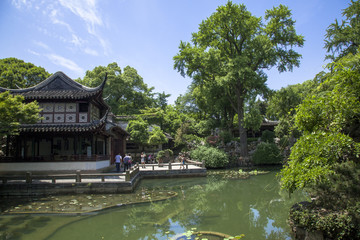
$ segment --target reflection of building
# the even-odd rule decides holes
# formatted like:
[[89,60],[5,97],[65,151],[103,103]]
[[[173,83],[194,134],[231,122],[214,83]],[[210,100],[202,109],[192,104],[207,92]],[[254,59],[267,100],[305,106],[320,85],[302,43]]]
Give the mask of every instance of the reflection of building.
[[24,89],[8,89],[0,88],[0,93],[8,90],[13,94],[19,94],[24,96],[26,102],[37,101],[41,109],[42,120],[35,124],[21,124],[19,136],[9,136],[6,141],[6,147],[4,151],[5,157],[1,157],[0,169],[12,171],[31,170],[94,170],[104,168],[109,166],[117,153],[125,154],[126,138],[129,134],[110,120],[109,107],[103,100],[102,94],[106,79],[96,88],[86,87],[74,81],[61,72],[57,72],[36,86]]

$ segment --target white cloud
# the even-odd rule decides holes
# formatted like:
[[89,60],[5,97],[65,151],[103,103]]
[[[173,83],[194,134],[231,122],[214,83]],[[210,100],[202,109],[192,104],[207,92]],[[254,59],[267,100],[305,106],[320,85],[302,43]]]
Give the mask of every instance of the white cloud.
[[59,0],[60,4],[65,7],[67,8],[71,11],[76,15],[83,19],[85,22],[93,27],[97,25],[101,26],[103,24],[101,19],[98,14],[96,8],[96,4],[95,0],[80,0],[76,1],[70,0]]
[[12,0],[12,3],[15,7],[19,9],[23,7],[21,6],[31,7],[32,5],[31,1],[25,0]]
[[84,51],[85,53],[90,55],[97,56],[98,56],[98,52],[95,50],[87,48],[85,48]]
[[40,41],[34,41],[34,43],[44,49],[49,50],[50,50],[50,47],[46,44]]
[[47,54],[46,57],[48,57],[50,61],[51,61],[56,65],[62,66],[78,74],[79,75],[83,75],[84,71],[83,69],[74,62],[72,60],[68,59],[56,54]]
[[72,38],[71,43],[72,43],[76,46],[81,46],[84,42],[81,38],[74,34],[72,34]]
[[52,9],[49,16],[50,16],[50,18],[53,24],[58,24],[63,26],[67,28],[69,32],[71,32],[72,34],[73,31],[70,25],[67,23],[63,21],[58,18],[58,10],[56,9]]
[[28,49],[28,52],[32,54],[37,56],[41,56],[41,54],[30,49]]
[[[83,52],[83,53],[94,56],[98,56],[101,51],[107,56],[111,51],[109,42],[100,32],[104,25],[98,6],[98,0],[60,0],[52,1],[30,0],[12,0],[12,4],[19,9],[26,9],[34,14],[42,14],[49,19],[46,23],[42,22],[38,24],[37,29],[45,35],[61,41],[65,44],[70,44],[73,46],[65,46],[73,50],[75,47]],[[49,23],[65,28],[69,34],[59,31],[54,31],[54,28]],[[41,42],[35,43],[45,49],[50,50],[50,48]],[[84,25],[81,30],[76,22],[80,22],[85,25],[86,33],[83,32]],[[49,43],[51,47],[54,45]]]
[[80,0],[76,1],[70,0],[59,0],[60,4],[64,7],[68,9],[74,14],[82,19],[85,23],[86,24],[88,33],[96,38],[99,42],[104,51],[104,54],[108,55],[109,49],[109,45],[107,41],[97,32],[96,27],[97,26],[103,27],[103,22],[97,10],[96,1],[97,0]]

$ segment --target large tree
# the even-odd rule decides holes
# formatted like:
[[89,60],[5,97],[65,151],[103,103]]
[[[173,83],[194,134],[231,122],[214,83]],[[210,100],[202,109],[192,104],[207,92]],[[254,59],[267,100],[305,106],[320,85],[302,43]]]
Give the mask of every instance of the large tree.
[[[102,66],[95,67],[92,71],[87,71],[85,77],[82,79],[77,79],[78,82],[87,86],[94,87],[99,85],[104,79],[107,73],[107,81],[103,95],[106,101],[110,106],[113,113],[120,115],[128,115],[141,113],[139,110],[154,106],[158,100],[154,99],[153,87],[149,87],[144,82],[142,77],[137,72],[137,70],[129,66],[125,67],[122,71],[117,63],[112,63],[107,66],[108,67]],[[162,105],[164,100],[169,96],[164,93],[160,96],[162,99]]]
[[265,21],[252,15],[243,4],[237,5],[230,1],[224,6],[218,7],[217,11],[201,23],[197,33],[193,33],[191,43],[181,42],[179,47],[180,51],[174,58],[174,67],[184,76],[189,75],[197,85],[215,82],[222,86],[225,95],[238,115],[238,121],[241,149],[241,156],[247,157],[247,136],[243,121],[244,117],[244,105],[248,94],[260,93],[266,89],[267,76],[264,71],[274,66],[281,72],[292,70],[294,66],[298,66],[301,55],[294,51],[294,47],[302,47],[305,39],[296,33],[294,26],[295,22],[291,17],[291,12],[287,7],[281,5],[265,12]]
[[360,46],[360,0],[351,0],[349,7],[343,10],[342,14],[344,18],[341,23],[336,19],[334,23],[330,25],[327,29],[326,37],[325,42],[325,48],[329,54],[325,57],[332,60],[338,59],[350,53],[355,54]]
[[44,68],[38,67],[31,63],[27,63],[22,60],[15,58],[7,58],[3,59],[0,59],[0,86],[6,88],[13,89],[22,88],[26,88],[37,84],[49,77],[50,75]]

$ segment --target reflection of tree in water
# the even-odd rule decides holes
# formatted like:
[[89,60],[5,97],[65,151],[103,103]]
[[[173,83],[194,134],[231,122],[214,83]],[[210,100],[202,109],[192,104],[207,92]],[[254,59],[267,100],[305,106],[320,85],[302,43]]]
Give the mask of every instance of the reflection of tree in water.
[[[218,191],[221,190],[226,183],[226,180],[220,180],[214,177],[207,177],[207,183],[202,185],[194,185],[185,189],[186,186],[181,186],[182,194],[184,194],[183,200],[177,199],[178,203],[177,206],[182,206],[184,211],[180,211],[172,220],[180,222],[178,223],[185,228],[190,228],[199,225],[204,218],[204,216],[210,216],[214,211],[209,204],[209,195]],[[218,214],[217,212],[212,214]]]
[[[209,230],[221,232],[233,235],[244,233],[250,239],[261,236],[262,239],[276,239],[276,235],[284,239],[288,237],[288,227],[286,221],[289,209],[295,201],[289,201],[288,196],[283,194],[280,190],[278,182],[274,174],[269,175],[257,176],[250,180],[224,180],[214,177],[208,178],[208,183],[205,185],[199,185],[191,187],[186,190],[186,197],[183,201],[185,209],[174,218],[183,226],[187,228],[196,226],[199,230]],[[233,231],[238,228],[237,232]]]
[[178,229],[188,230],[195,227],[200,231],[214,231],[234,235],[245,234],[247,239],[286,239],[288,235],[288,229],[286,221],[289,209],[293,203],[299,201],[300,198],[294,197],[293,201],[289,201],[288,196],[281,191],[274,173],[266,175],[257,176],[246,180],[226,180],[215,177],[207,177],[206,182],[202,180],[178,180],[178,184],[166,185],[162,187],[156,184],[154,188],[149,187],[151,183],[138,188],[140,195],[143,187],[149,192],[154,190],[163,192],[174,191],[178,192],[178,197],[164,201],[128,206],[106,212],[75,224],[72,228],[81,229],[86,228],[93,232],[99,232],[107,239],[166,239],[180,233]]
[[[185,198],[181,200],[181,193],[179,193],[179,198],[176,199],[176,206],[185,208],[173,217],[173,221],[178,221],[180,225],[188,229],[195,226],[201,230],[211,230],[234,235],[245,233],[249,239],[261,236],[262,239],[275,239],[280,236],[282,240],[288,237],[288,227],[286,221],[283,220],[287,218],[289,209],[295,200],[292,203],[284,193],[280,190],[278,182],[274,174],[257,176],[249,180],[224,180],[217,177],[213,176],[207,178],[208,182],[204,185],[196,185],[185,189],[179,188],[185,192]],[[253,237],[251,233],[256,233]],[[238,228],[237,232],[233,231]]]
[[[232,191],[236,192],[240,191],[247,196],[243,198],[245,207],[249,211],[248,218],[248,227],[250,234],[254,232],[258,234],[261,233],[261,237],[264,239],[285,239],[289,237],[288,228],[286,221],[290,207],[296,202],[295,198],[291,202],[288,196],[283,193],[280,189],[277,178],[272,174],[268,175],[259,176],[251,181],[251,184],[242,185],[240,190],[238,185],[232,184]],[[268,183],[265,185],[260,183]],[[229,211],[227,212],[231,213],[234,211]],[[243,224],[247,224],[245,220]],[[277,237],[281,236],[281,238]]]

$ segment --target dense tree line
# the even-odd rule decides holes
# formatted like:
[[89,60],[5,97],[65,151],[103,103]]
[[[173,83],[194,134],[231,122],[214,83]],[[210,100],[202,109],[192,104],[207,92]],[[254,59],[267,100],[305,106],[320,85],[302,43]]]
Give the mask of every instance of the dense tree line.
[[[328,238],[345,239],[360,239],[360,205],[359,201],[360,171],[360,106],[359,102],[360,82],[360,55],[359,50],[360,0],[352,0],[348,8],[343,10],[343,20],[337,20],[327,28],[324,46],[329,54],[325,58],[331,60],[326,69],[303,83],[289,86],[273,92],[265,86],[267,77],[263,70],[275,67],[281,72],[291,70],[299,65],[300,54],[292,48],[304,45],[304,37],[296,33],[290,10],[283,4],[266,11],[264,19],[253,16],[243,4],[234,4],[230,1],[216,10],[211,16],[200,23],[198,32],[192,34],[191,43],[180,42],[179,52],[174,58],[174,67],[182,75],[192,77],[192,82],[185,94],[178,97],[174,105],[167,105],[168,94],[154,92],[154,88],[148,86],[134,68],[127,66],[122,70],[116,63],[96,67],[92,70],[87,71],[85,77],[76,81],[90,87],[98,86],[108,76],[103,96],[114,114],[129,116],[129,130],[133,141],[141,145],[159,144],[166,141],[165,132],[173,136],[177,147],[182,148],[197,148],[199,142],[207,142],[214,147],[220,140],[216,138],[207,138],[216,127],[222,129],[221,141],[225,141],[227,135],[230,139],[233,128],[239,128],[241,157],[248,157],[246,133],[248,129],[256,131],[265,117],[280,121],[275,130],[276,136],[292,150],[280,174],[283,188],[291,193],[299,189],[308,191],[314,198],[310,208],[305,207],[292,213],[292,220],[312,230],[322,230]],[[47,78],[50,74],[44,69],[15,58],[0,59],[0,86],[7,88],[23,88],[35,85]],[[23,105],[21,97],[15,97],[3,92],[0,96],[0,136],[16,133],[20,123],[37,121],[38,107],[36,103]],[[217,149],[202,147],[192,154],[200,153],[209,158],[216,153],[219,157],[221,163],[211,162],[210,167],[226,166],[228,162],[225,155]],[[275,152],[274,143],[263,143],[262,148],[262,155],[266,155],[268,151]]]

